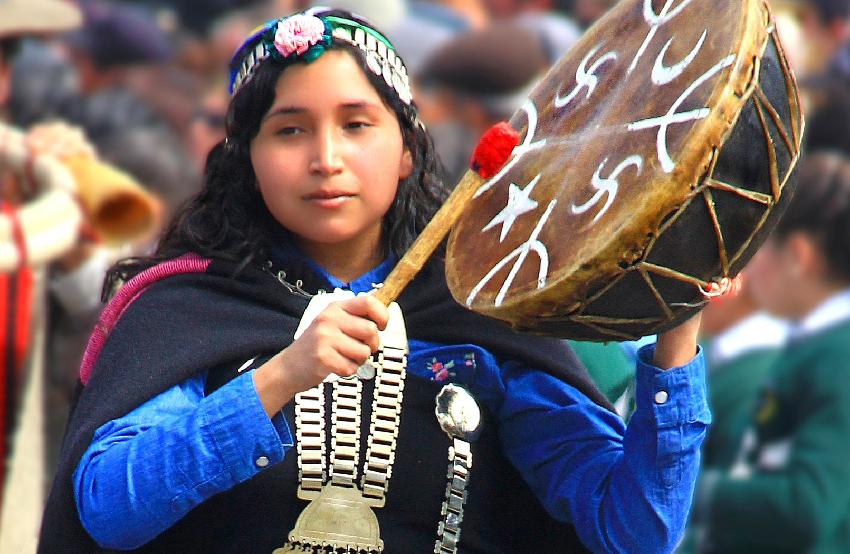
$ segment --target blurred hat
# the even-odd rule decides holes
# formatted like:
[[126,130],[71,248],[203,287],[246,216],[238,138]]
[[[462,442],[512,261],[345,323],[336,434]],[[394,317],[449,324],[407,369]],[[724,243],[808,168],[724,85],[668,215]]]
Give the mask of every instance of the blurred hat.
[[424,65],[420,78],[424,85],[441,85],[478,98],[495,112],[505,111],[512,112],[516,106],[518,96],[524,100],[529,90],[550,65],[550,61],[540,36],[529,28],[514,21],[502,21],[491,24],[487,28],[460,33],[442,45],[432,53]]
[[[336,9],[348,11],[369,21],[380,31],[385,32],[395,26],[407,14],[407,5],[405,0],[333,0],[330,4]],[[310,0],[310,6],[325,6],[329,4],[326,0]]]
[[[84,19],[83,27],[66,35],[65,40],[72,47],[86,52],[97,66],[102,68],[120,65],[128,65],[167,60],[172,51],[171,39],[167,32],[159,27],[153,14],[141,7],[118,3],[93,0],[82,4]],[[1,4],[8,0],[0,0]]]
[[69,1],[63,0],[0,0],[0,38],[14,37],[19,35],[70,30],[80,25],[82,17],[78,8]]
[[806,2],[817,9],[825,21],[829,21],[833,19],[846,19],[850,18],[850,0],[806,0]]

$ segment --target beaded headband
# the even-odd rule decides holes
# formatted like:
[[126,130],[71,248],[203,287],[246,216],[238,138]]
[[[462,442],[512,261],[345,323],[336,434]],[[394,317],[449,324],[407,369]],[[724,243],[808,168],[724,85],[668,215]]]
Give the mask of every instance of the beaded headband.
[[[234,96],[253,76],[260,62],[268,58],[280,61],[301,60],[312,62],[330,46],[335,38],[357,47],[364,52],[368,68],[377,76],[382,76],[387,85],[393,89],[404,104],[412,108],[412,97],[407,69],[389,41],[379,32],[364,22],[341,16],[327,14],[328,8],[313,8],[302,13],[269,22],[255,30],[242,44],[231,61],[231,92]],[[414,114],[410,114],[412,121],[416,119]]]

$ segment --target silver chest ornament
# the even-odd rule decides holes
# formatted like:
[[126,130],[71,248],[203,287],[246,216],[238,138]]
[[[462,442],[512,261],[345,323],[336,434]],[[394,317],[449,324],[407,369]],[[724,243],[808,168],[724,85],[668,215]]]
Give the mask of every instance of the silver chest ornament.
[[[380,332],[380,346],[378,352],[358,369],[357,374],[349,378],[339,378],[333,375],[326,379],[334,391],[331,406],[331,444],[329,465],[326,445],[325,384],[296,395],[296,429],[299,476],[298,498],[311,501],[299,516],[294,527],[288,534],[288,544],[275,550],[273,554],[316,552],[379,553],[383,550],[378,521],[372,508],[383,507],[395,456],[395,449],[402,404],[408,347],[403,317],[399,306],[394,303],[389,306],[390,318],[386,329]],[[365,463],[362,476],[358,479],[362,388],[364,379],[374,379],[375,385]],[[350,291],[337,291],[312,298],[296,333],[296,340],[312,321],[329,303],[354,297]]]
[[445,499],[441,511],[443,519],[438,526],[438,536],[434,550],[435,554],[456,554],[460,533],[464,507],[467,496],[467,486],[472,466],[472,455],[470,443],[476,441],[481,431],[481,414],[478,404],[469,392],[464,388],[454,384],[446,384],[436,398],[435,414],[442,429],[453,441],[448,453],[449,460],[447,476],[448,480]]

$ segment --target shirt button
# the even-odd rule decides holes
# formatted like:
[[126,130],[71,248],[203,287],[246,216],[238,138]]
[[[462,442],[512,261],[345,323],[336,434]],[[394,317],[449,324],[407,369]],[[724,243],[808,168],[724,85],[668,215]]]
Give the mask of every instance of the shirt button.
[[269,465],[269,461],[268,457],[264,456],[260,456],[260,457],[256,459],[255,464],[258,467],[263,468],[268,466]]
[[656,393],[654,397],[655,403],[660,405],[666,403],[669,397],[668,393],[666,391],[662,390]]

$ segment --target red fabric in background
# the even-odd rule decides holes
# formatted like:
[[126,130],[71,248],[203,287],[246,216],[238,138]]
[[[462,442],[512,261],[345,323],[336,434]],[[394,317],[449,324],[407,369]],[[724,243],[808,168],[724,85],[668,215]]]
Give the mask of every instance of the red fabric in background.
[[[22,267],[11,273],[0,273],[0,463],[0,497],[5,479],[7,460],[23,379],[23,365],[27,356],[30,339],[33,278],[32,270],[27,267]],[[8,213],[11,208],[4,204],[1,211]]]

